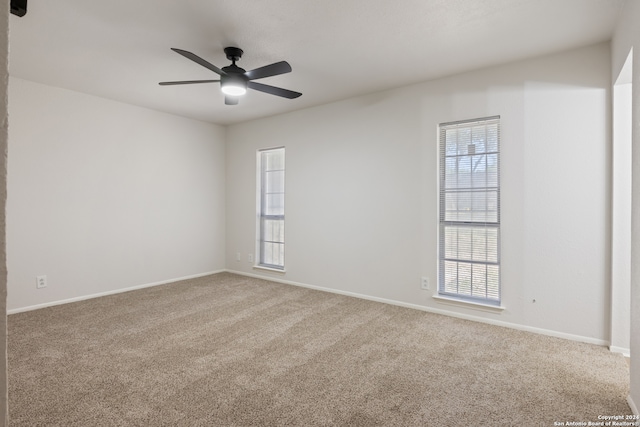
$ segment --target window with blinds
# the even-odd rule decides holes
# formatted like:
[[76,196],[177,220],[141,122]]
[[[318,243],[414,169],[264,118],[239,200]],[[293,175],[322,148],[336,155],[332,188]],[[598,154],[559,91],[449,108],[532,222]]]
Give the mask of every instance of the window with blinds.
[[267,268],[284,269],[284,217],[285,179],[285,148],[279,148],[258,151],[259,188],[258,217],[259,265]]
[[438,295],[487,304],[500,305],[501,292],[500,286],[500,125],[498,116],[489,118],[441,124],[439,128],[440,153],[439,224],[439,276]]

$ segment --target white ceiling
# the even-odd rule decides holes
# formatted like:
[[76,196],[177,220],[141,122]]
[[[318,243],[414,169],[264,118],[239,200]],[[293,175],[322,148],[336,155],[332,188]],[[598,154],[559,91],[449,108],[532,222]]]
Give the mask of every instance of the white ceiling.
[[[609,40],[622,0],[219,0],[30,0],[26,17],[10,16],[10,75],[29,80],[219,124],[229,124],[272,115],[492,65]],[[223,52],[224,46],[238,46],[245,52],[238,65],[248,70],[282,60],[288,61],[294,69],[292,73],[264,79],[259,82],[302,92],[302,97],[290,100],[250,90],[237,106],[225,106],[217,83],[179,86],[159,86],[158,81],[216,79],[218,75],[169,50],[173,47],[193,52],[219,67],[230,65]]]

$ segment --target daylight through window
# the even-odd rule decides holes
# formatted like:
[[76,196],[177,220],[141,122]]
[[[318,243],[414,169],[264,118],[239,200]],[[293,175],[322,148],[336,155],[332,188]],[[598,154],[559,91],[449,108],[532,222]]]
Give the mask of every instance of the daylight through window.
[[496,305],[500,305],[500,167],[500,137],[499,116],[485,119],[441,124],[439,128],[440,149],[439,234],[439,280],[438,291],[440,295]]
[[285,179],[285,148],[263,150],[258,152],[259,188],[259,204],[258,208],[259,216],[258,232],[259,248],[259,266],[284,270],[284,217]]

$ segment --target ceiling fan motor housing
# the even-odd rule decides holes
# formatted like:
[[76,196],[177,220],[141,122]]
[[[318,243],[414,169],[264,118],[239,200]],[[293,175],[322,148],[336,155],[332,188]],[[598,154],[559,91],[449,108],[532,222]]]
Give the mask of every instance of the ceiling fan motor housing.
[[226,73],[220,76],[221,87],[224,93],[231,95],[240,95],[246,92],[249,78],[244,74],[245,70],[235,65],[235,64],[221,68]]

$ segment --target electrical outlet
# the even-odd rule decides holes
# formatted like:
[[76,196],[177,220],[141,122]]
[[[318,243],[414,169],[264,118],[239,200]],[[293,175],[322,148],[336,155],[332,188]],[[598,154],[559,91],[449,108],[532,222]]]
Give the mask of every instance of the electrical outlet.
[[251,263],[253,262],[253,254],[248,254],[248,262]]
[[236,257],[236,261],[239,262],[241,261],[241,252],[237,252]]
[[41,275],[43,276],[37,276],[36,279],[36,287],[39,289],[47,287],[47,276],[45,275]]
[[422,277],[421,280],[421,289],[425,290],[429,290],[429,279],[426,277]]

